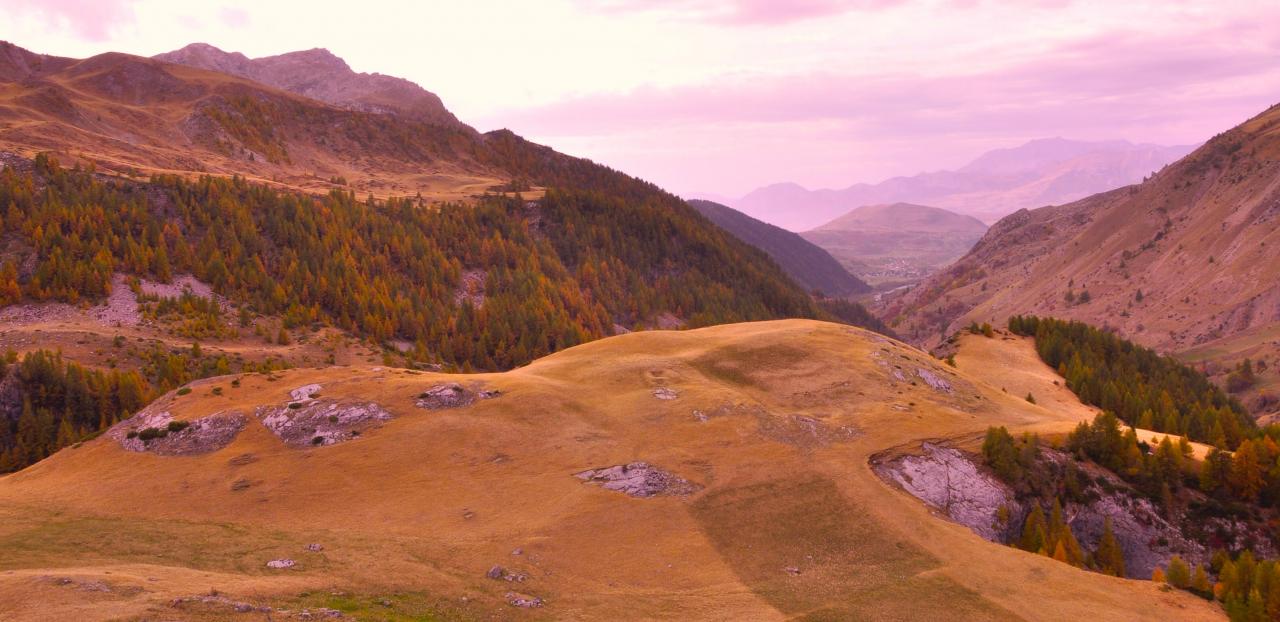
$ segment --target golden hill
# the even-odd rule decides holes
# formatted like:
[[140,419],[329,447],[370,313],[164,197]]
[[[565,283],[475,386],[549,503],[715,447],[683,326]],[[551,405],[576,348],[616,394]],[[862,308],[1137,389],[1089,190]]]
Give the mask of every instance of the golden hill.
[[[915,499],[882,483],[867,464],[872,455],[908,450],[922,439],[974,437],[991,424],[1059,431],[1092,414],[1061,390],[1024,340],[980,339],[962,346],[958,368],[941,365],[922,352],[857,328],[790,319],[676,332],[634,333],[577,346],[508,373],[450,376],[374,367],[340,367],[209,379],[158,400],[143,415],[166,412],[200,430],[214,413],[225,422],[242,415],[243,429],[218,450],[193,456],[126,451],[131,420],[92,442],[68,449],[0,482],[0,618],[20,620],[111,619],[226,619],[235,604],[281,608],[334,607],[373,619],[602,619],[868,620],[931,619],[1126,620],[1217,619],[1216,607],[1187,593],[1163,591],[1154,583],[1106,577],[984,541],[963,527],[938,519]],[[339,416],[314,418],[316,438],[289,446],[269,430],[286,416],[348,411],[391,415],[391,420],[362,419],[357,437],[330,433]],[[589,470],[632,464],[662,471],[639,498],[582,479]],[[162,439],[149,447],[181,451],[180,441]],[[296,560],[292,569],[267,569],[268,560]],[[1041,406],[1015,396],[1024,390],[1038,392]],[[543,599],[539,608],[512,607],[520,599]],[[475,403],[433,410],[456,399]]]

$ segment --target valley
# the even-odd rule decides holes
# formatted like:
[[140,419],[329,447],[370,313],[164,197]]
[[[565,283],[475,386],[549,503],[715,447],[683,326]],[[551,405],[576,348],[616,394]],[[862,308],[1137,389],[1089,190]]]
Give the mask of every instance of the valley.
[[[1031,8],[970,3],[569,2],[360,5],[340,15],[312,6],[122,3],[17,3],[1,22],[0,39],[0,620],[51,622],[630,620],[1280,621],[1280,105],[1258,104],[1275,76],[1267,9],[1229,4],[1125,7],[1085,2]],[[702,188],[718,200],[683,199],[667,189]]]

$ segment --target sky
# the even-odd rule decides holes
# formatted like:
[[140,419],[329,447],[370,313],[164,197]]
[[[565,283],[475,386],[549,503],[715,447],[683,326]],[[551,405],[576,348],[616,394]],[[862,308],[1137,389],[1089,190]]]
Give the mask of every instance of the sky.
[[352,2],[229,0],[0,0],[0,38],[37,52],[80,58],[111,50],[149,56],[198,41],[254,57],[323,46],[346,60],[355,70],[406,77],[438,95],[459,118],[483,131],[507,127],[532,140],[647,178],[677,193],[735,197],[766,184],[787,181],[818,189],[960,166],[988,149],[1014,146],[1034,138],[1121,139],[1170,145],[1199,143],[1280,101],[1280,2],[1243,0],[792,0],[468,0],[455,2],[367,0]]

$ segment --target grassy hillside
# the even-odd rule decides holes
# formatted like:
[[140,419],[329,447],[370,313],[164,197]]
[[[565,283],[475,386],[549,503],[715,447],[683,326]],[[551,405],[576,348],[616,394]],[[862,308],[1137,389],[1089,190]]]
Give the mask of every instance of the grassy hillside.
[[689,204],[715,223],[739,239],[768,253],[792,279],[810,291],[820,292],[828,296],[840,297],[867,292],[871,289],[867,284],[851,274],[824,250],[807,241],[798,234],[757,220],[726,206],[703,200],[690,200]]
[[[956,370],[923,353],[859,329],[807,320],[721,326],[693,331],[633,333],[578,346],[508,373],[452,376],[370,367],[282,372],[205,380],[185,395],[169,394],[151,408],[187,421],[233,411],[249,415],[247,426],[225,447],[207,454],[171,456],[125,450],[110,435],[68,450],[20,473],[0,479],[1,615],[9,619],[107,618],[223,619],[237,602],[288,609],[331,607],[369,618],[700,619],[1068,619],[1123,620],[1216,619],[1220,614],[1207,601],[1145,582],[1106,577],[985,541],[882,482],[867,465],[871,456],[912,446],[924,438],[973,437],[993,423],[1019,429],[1069,429],[1088,409],[1049,410],[1000,391],[999,366],[974,363],[963,350]],[[344,443],[303,448],[287,447],[252,414],[260,406],[286,410],[292,389],[315,383],[317,398],[341,404],[375,401],[395,417]],[[690,483],[688,493],[639,498],[581,481],[576,472],[644,460]],[[415,396],[447,380],[502,394],[461,408],[431,411],[415,407]],[[944,378],[950,391],[898,379],[894,367]],[[542,607],[524,612],[510,604],[517,594],[542,599]],[[269,570],[267,560],[295,559],[292,569]],[[211,595],[206,603],[173,600]],[[1021,360],[1010,371],[1031,369]]]

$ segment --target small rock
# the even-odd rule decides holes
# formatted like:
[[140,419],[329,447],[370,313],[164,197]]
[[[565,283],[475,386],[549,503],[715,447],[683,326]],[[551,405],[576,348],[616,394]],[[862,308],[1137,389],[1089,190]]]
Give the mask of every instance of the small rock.
[[285,569],[294,567],[297,563],[291,559],[275,559],[266,563],[267,568],[280,569]]
[[526,608],[538,608],[543,606],[544,602],[540,597],[537,597],[510,592],[506,594],[508,602],[511,606]]
[[674,390],[666,387],[658,387],[653,390],[653,396],[658,399],[663,400],[673,400],[679,397],[678,393]]
[[306,545],[305,549],[310,552],[317,553],[323,551],[324,547],[318,543],[311,543]]
[[788,566],[783,569],[785,573],[795,576],[801,574],[800,568],[792,566]]
[[486,573],[486,577],[492,579],[502,579],[505,573],[505,569],[500,566],[495,565]]
[[521,548],[515,548],[511,553],[511,555],[515,556],[522,555],[523,553],[523,549]]

